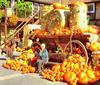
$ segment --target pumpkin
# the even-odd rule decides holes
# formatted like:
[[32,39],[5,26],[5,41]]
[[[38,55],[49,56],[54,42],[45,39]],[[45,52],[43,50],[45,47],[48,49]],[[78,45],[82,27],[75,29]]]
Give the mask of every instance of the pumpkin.
[[82,72],[79,73],[78,78],[79,80],[77,81],[81,84],[87,84],[88,82],[88,77],[86,73],[82,71]]
[[30,67],[29,70],[30,73],[34,73],[36,71],[35,67]]
[[61,81],[65,80],[64,79],[64,74],[66,73],[62,72],[61,71],[60,76]]
[[72,82],[72,81],[76,80],[77,77],[75,73],[73,72],[66,72],[64,76],[64,81],[68,82]]
[[95,75],[97,80],[99,80],[100,78],[100,71],[95,71]]
[[61,71],[60,70],[60,64],[58,64],[52,67],[52,71],[57,72]]
[[50,80],[54,82],[55,80],[55,79],[52,75],[50,79]]
[[58,81],[60,81],[60,74],[56,74],[55,79]]
[[8,69],[10,69],[10,66],[7,64],[3,64],[3,68],[4,67]]
[[56,9],[64,9],[65,7],[65,5],[63,5],[60,3],[53,3],[53,8]]
[[87,70],[87,76],[91,79],[95,79],[95,75],[93,71],[94,70]]
[[67,63],[66,59],[62,64],[62,67],[66,67]]
[[66,71],[67,61],[64,61],[61,65],[61,70],[60,68],[61,72],[65,72]]

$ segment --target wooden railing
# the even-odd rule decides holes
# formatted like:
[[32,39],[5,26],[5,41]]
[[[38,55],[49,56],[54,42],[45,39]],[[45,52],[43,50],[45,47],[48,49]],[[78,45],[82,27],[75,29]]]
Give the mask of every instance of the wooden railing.
[[[14,34],[13,32],[12,35],[8,36],[7,38],[9,41],[8,42],[13,39],[13,37],[23,29],[29,22],[29,21],[35,17],[39,11],[35,13],[34,14],[29,16],[30,17],[25,18],[26,21],[22,21],[14,30]],[[37,24],[39,23],[39,20],[38,20],[34,23]],[[0,45],[2,45],[7,44],[5,42]],[[20,28],[20,26],[21,26],[21,27]]]

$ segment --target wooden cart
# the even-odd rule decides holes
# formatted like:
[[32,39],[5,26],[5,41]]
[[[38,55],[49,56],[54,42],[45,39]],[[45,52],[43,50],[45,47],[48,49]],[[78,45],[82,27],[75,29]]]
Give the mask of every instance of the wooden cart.
[[70,39],[70,35],[58,35],[60,36],[56,35],[35,35],[37,36],[35,37],[40,39],[40,42],[45,43],[48,51],[49,51],[49,61],[52,62],[56,62],[60,63],[64,61],[64,59],[68,56],[66,55],[70,52],[72,54],[71,50],[74,51],[71,49],[75,46],[74,45],[80,46],[78,47],[81,47],[82,52],[83,51],[82,55],[85,56],[86,62],[87,64],[88,62],[88,55],[85,45],[86,47],[86,43],[90,41],[89,40],[90,35],[80,34],[82,35],[73,35],[72,40],[71,42]]

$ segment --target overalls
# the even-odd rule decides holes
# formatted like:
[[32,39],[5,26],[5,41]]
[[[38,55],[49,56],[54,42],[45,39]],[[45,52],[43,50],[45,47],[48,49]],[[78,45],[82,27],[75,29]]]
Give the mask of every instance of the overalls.
[[40,60],[39,58],[37,62],[38,64],[38,70],[40,73],[43,69],[44,63],[45,65],[48,61],[49,60],[48,55],[48,51],[46,50],[42,51],[40,51],[39,56],[40,56]]

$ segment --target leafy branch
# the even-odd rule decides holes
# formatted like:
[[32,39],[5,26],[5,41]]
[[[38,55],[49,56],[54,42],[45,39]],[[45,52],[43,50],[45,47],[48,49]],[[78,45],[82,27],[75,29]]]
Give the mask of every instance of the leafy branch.
[[8,0],[0,0],[0,9],[3,9],[6,5],[8,8],[10,1],[11,0],[6,1]]
[[0,12],[0,24],[3,16]]
[[25,13],[26,13],[26,17],[30,15],[32,11],[32,3],[30,2],[23,2],[23,0],[18,0],[16,4],[18,13],[18,17],[25,17]]

